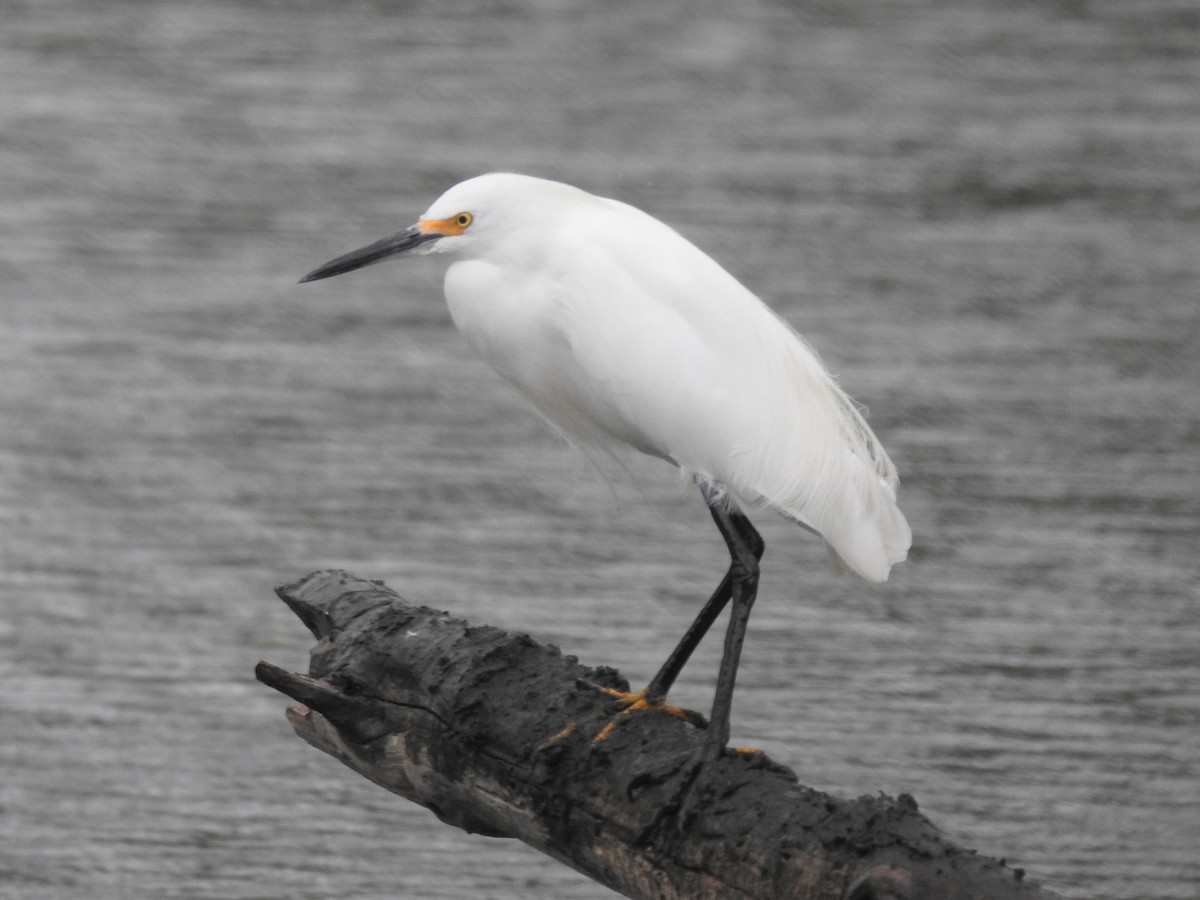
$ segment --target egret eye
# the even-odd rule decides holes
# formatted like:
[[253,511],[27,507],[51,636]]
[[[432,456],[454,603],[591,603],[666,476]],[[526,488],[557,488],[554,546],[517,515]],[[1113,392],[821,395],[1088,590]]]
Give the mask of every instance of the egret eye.
[[467,212],[460,212],[455,218],[455,224],[461,228],[465,229],[467,227],[473,222],[473,216]]

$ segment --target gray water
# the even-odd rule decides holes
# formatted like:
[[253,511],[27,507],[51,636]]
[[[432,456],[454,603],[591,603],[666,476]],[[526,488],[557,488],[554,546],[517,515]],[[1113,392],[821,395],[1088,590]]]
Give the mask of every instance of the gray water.
[[[700,501],[664,465],[631,457],[592,464],[569,451],[464,347],[444,312],[437,261],[408,261],[301,288],[294,280],[328,258],[407,225],[444,187],[483,170],[510,169],[559,178],[646,207],[707,249],[804,332],[860,400],[897,463],[916,545],[885,587],[827,573],[820,545],[781,521],[760,518],[769,551],[734,708],[735,743],[760,746],[816,787],[847,795],[908,792],[957,840],[1022,867],[1068,897],[1200,897],[1200,306],[1200,13],[1192,2],[914,3],[278,3],[7,0],[0,38],[0,896],[7,898],[603,898],[612,894],[518,844],[464,835],[364,781],[291,735],[282,698],[252,680],[258,658],[304,671],[311,639],[270,588],[327,565],[386,581],[414,600],[539,637],[644,683],[722,572],[724,551]],[[705,710],[718,655],[715,641],[686,670],[675,699]]]

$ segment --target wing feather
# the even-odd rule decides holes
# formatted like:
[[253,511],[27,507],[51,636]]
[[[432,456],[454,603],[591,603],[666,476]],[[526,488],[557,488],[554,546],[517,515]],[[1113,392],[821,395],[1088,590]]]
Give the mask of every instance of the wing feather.
[[[714,261],[673,230],[632,207],[609,200],[611,214],[594,217],[607,236],[582,255],[576,242],[557,268],[557,315],[575,364],[574,382],[561,387],[611,437],[673,461],[686,470],[724,483],[747,502],[772,508],[825,537],[835,569],[839,562],[872,581],[884,581],[892,565],[906,557],[912,534],[894,499],[898,481],[895,467],[853,400],[840,387],[805,340]],[[628,247],[612,234],[633,218]],[[635,241],[649,237],[656,252],[651,257]]]

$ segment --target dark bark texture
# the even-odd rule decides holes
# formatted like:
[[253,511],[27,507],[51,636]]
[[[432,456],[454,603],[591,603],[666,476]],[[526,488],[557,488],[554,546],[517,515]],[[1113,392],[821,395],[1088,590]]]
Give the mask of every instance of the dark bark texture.
[[287,710],[297,734],[377,784],[427,807],[445,822],[471,832],[518,839],[631,898],[787,898],[791,900],[882,900],[960,898],[983,900],[1051,900],[1056,896],[1025,880],[1021,871],[948,842],[907,795],[838,799],[799,784],[795,775],[763,755],[730,754],[700,768],[695,763],[704,732],[696,725],[657,711],[626,716],[604,741],[594,740],[607,722],[612,700],[589,684],[629,690],[615,669],[590,667],[526,636],[467,623],[442,612],[410,604],[385,585],[326,570],[279,589],[278,593],[317,638],[308,675],[293,674],[264,662],[257,667],[259,679],[303,704]]

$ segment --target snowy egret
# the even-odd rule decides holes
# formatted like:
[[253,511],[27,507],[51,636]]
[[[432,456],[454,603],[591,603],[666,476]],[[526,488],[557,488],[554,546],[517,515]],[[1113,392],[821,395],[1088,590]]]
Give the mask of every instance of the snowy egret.
[[802,338],[723,268],[673,229],[635,207],[556,182],[514,174],[488,174],[461,182],[436,199],[416,225],[331,261],[301,279],[308,283],[406,254],[443,252],[452,258],[443,288],[454,323],[476,350],[568,439],[584,444],[627,445],[676,465],[695,481],[729,550],[731,563],[720,585],[645,690],[621,697],[623,710],[666,709],[666,694],[697,644],[732,598],[733,602],[703,756],[717,758],[728,741],[732,692],[749,614],[756,597],[763,543],[743,509],[767,506],[824,539],[835,571],[851,570],[872,582],[885,582],[892,565],[906,558],[912,533],[895,500],[897,477],[892,462],[855,406]]

